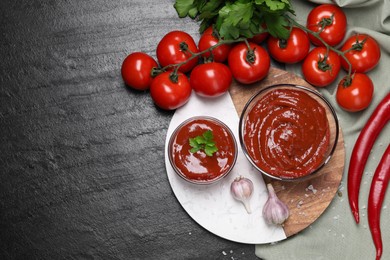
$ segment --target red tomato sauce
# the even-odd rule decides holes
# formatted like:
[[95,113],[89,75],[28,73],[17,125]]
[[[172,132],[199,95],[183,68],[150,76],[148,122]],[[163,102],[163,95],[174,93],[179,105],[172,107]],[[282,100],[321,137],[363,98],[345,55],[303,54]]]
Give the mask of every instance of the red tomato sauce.
[[[215,180],[229,171],[234,165],[236,158],[236,142],[230,131],[224,126],[212,119],[197,118],[186,123],[180,127],[176,134],[170,142],[169,151],[171,154],[171,162],[173,162],[173,167],[177,169],[182,176],[191,181],[203,181],[207,182]],[[218,149],[212,156],[207,156],[203,150],[198,151],[194,153],[190,153],[191,147],[189,143],[189,138],[193,138],[201,135],[208,130],[211,130],[213,134],[213,139]]]
[[325,108],[314,99],[302,91],[286,89],[274,90],[268,93],[258,101],[249,112],[245,122],[244,143],[248,153],[256,165],[265,172],[277,177],[286,178],[295,178],[307,175],[322,164],[329,145],[330,135],[329,125],[326,114]]

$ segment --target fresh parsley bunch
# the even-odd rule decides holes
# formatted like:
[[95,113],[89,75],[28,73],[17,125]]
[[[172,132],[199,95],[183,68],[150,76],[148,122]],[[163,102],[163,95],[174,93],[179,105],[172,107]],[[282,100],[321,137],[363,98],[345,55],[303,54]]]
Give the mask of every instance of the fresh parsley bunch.
[[190,146],[192,147],[190,151],[191,153],[195,153],[200,150],[204,150],[207,156],[211,156],[216,152],[218,151],[216,144],[213,139],[213,134],[211,130],[206,130],[202,135],[194,137],[189,139]]
[[[289,23],[285,16],[288,13],[295,14],[289,0],[211,0],[176,0],[174,6],[180,18],[188,16],[193,19],[199,20],[201,33],[210,26],[214,25],[220,36],[226,40],[237,39],[241,37],[250,38],[267,30],[273,36],[283,39],[287,39],[289,35]],[[267,25],[265,30],[262,25]]]

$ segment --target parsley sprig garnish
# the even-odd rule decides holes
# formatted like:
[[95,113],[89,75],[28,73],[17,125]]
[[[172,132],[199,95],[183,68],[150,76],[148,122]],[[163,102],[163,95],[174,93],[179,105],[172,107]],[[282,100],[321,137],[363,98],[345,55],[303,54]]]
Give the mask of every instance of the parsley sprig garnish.
[[[201,33],[210,26],[215,24],[217,30],[223,39],[237,39],[241,37],[251,38],[255,35],[267,31],[276,38],[287,39],[290,33],[288,27],[289,23],[284,15],[288,13],[295,14],[289,0],[176,0],[174,6],[180,18],[188,16],[201,22],[200,29]],[[264,23],[267,29],[262,28]]]
[[189,138],[189,143],[191,147],[192,147],[190,151],[191,153],[195,153],[200,150],[204,150],[207,156],[213,156],[214,153],[218,151],[216,144],[213,139],[213,134],[211,130],[207,130],[201,135],[197,136],[193,138]]

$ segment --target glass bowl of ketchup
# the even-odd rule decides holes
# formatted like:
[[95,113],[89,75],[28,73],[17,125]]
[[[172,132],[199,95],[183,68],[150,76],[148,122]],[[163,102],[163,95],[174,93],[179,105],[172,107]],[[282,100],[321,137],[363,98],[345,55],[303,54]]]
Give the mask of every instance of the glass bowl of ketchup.
[[181,123],[175,130],[170,138],[168,146],[168,155],[170,163],[177,175],[189,182],[195,184],[211,184],[216,182],[227,176],[234,166],[237,158],[237,143],[233,134],[229,127],[221,121],[213,117],[203,116],[197,116],[188,119]]
[[338,141],[339,127],[337,116],[330,103],[318,92],[306,87],[289,84],[271,85],[263,89],[250,98],[244,108],[240,118],[239,129],[239,137],[244,154],[253,166],[264,175],[277,180],[290,181],[305,180],[318,175],[323,166],[327,164],[335,150]]

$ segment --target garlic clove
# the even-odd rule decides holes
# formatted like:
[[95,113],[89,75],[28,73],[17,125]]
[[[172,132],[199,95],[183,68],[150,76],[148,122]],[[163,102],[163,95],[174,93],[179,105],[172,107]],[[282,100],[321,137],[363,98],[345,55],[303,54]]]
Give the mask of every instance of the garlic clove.
[[268,224],[272,224],[279,225],[283,224],[289,216],[289,210],[286,204],[281,201],[277,196],[271,183],[267,184],[267,188],[269,193],[269,196],[263,208],[263,216],[265,220]]
[[240,202],[242,202],[248,214],[251,214],[252,213],[249,201],[248,199],[244,199]]
[[242,176],[239,176],[232,182],[231,187],[231,193],[234,198],[242,202],[246,210],[250,215],[251,211],[252,213],[249,201],[251,196],[253,192],[253,182],[249,179]]

